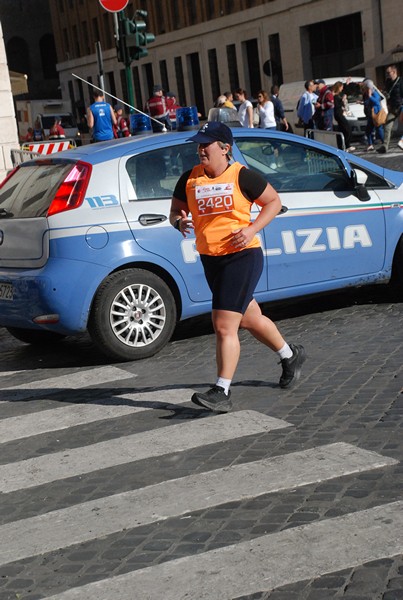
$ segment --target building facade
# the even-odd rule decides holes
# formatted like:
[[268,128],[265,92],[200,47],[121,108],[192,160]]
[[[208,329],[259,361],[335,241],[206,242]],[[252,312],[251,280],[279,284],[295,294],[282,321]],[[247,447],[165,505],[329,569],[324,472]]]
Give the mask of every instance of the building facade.
[[[260,88],[269,89],[271,85],[306,79],[347,75],[351,68],[370,59],[403,42],[401,30],[401,0],[289,0],[148,0],[130,0],[124,14],[131,18],[138,9],[148,11],[148,30],[157,36],[149,48],[148,56],[132,63],[129,71],[134,84],[135,107],[142,109],[155,83],[160,83],[166,91],[174,91],[182,106],[196,105],[201,114],[205,116],[220,93],[243,86],[252,97]],[[50,4],[62,95],[65,100],[70,98],[79,118],[90,102],[92,88],[74,77],[73,73],[90,83],[98,85],[98,65],[95,43],[101,42],[105,90],[127,102],[127,75],[123,64],[118,62],[114,38],[116,17],[102,8],[98,0],[51,0]],[[375,65],[367,68],[363,66],[352,74],[367,76],[378,80],[383,77],[383,68],[377,70]]]
[[50,12],[48,0],[0,0],[0,19],[2,26],[6,54],[9,70],[27,75],[28,90],[30,99],[56,98],[60,97],[59,80],[56,68],[56,52]]

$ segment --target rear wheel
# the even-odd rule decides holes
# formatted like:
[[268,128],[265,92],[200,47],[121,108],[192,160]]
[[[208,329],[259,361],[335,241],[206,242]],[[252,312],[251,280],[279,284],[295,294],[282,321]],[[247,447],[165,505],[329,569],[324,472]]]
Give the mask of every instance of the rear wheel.
[[11,335],[22,342],[34,345],[47,345],[57,343],[66,337],[65,335],[53,332],[37,330],[8,327],[7,330]]
[[150,272],[140,269],[129,269],[111,274],[99,287],[94,300],[88,325],[89,332],[94,342],[102,352],[111,357],[120,360],[136,360],[149,357],[160,351],[170,339],[176,325],[176,306],[172,293],[166,283],[158,276]]

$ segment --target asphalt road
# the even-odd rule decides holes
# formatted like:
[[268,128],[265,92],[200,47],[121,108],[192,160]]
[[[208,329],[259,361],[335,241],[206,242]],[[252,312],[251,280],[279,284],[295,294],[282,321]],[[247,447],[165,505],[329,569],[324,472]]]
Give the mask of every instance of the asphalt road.
[[[241,331],[242,355],[232,390],[235,410],[227,415],[213,415],[190,404],[191,391],[206,388],[214,379],[214,341],[209,316],[182,322],[168,346],[156,357],[138,362],[112,364],[94,349],[87,336],[68,338],[57,346],[38,350],[20,343],[0,328],[0,403],[0,599],[105,600],[303,600],[397,600],[403,598],[403,307],[383,285],[263,307],[277,323],[288,341],[305,344],[308,356],[300,381],[292,390],[279,390],[277,357]],[[373,160],[403,163],[403,152]]]

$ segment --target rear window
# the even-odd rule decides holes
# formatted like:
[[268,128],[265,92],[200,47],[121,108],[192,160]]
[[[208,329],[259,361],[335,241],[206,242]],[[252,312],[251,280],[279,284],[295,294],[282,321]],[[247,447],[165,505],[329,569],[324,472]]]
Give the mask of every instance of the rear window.
[[[63,115],[58,115],[61,120],[61,126],[66,129],[67,128],[76,128],[76,123],[74,117],[70,114]],[[48,116],[50,115],[42,115],[41,120],[42,118],[42,125],[44,129],[50,129],[54,124],[56,118],[54,115]]]
[[22,166],[6,181],[4,185],[0,190],[0,208],[11,218],[32,218],[45,216],[58,188],[72,167],[72,163],[62,163],[50,164],[38,163],[26,166]]

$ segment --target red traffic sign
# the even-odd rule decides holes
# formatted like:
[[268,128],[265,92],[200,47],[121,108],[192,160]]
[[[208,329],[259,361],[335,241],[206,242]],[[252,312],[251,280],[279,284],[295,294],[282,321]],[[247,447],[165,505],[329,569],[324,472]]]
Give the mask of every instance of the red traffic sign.
[[118,12],[123,10],[127,5],[129,1],[130,0],[99,0],[100,3],[103,8],[110,12]]

